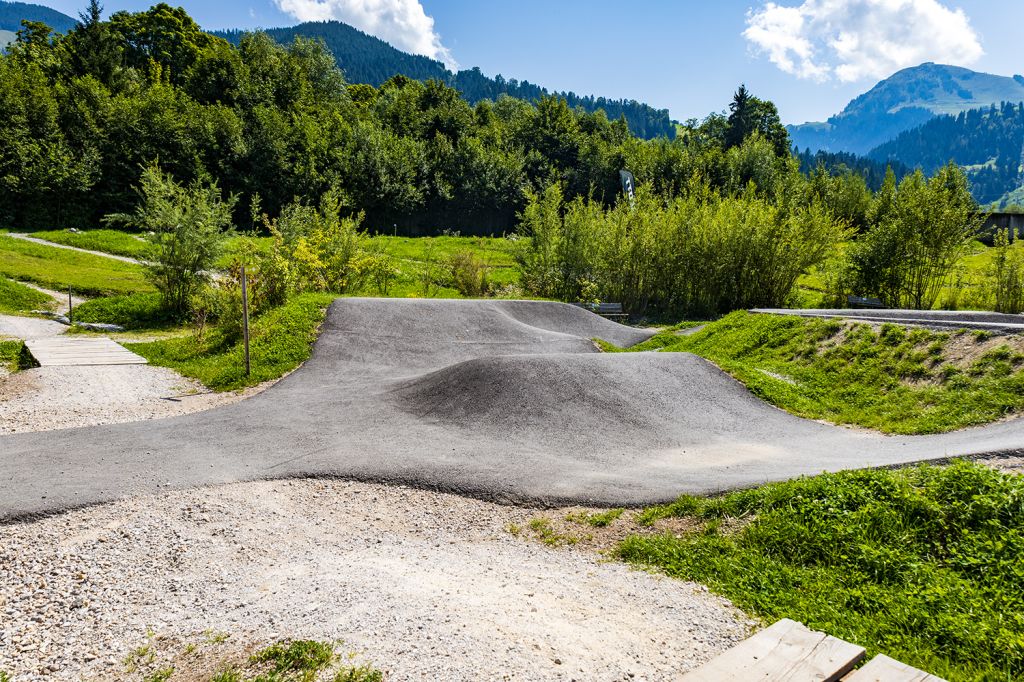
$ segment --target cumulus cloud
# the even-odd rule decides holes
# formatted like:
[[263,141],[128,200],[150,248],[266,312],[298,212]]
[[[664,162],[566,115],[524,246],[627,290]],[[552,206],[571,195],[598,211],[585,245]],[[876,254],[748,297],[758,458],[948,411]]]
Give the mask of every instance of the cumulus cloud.
[[755,49],[767,55],[770,61],[783,71],[802,78],[824,81],[835,79],[845,82],[884,78],[901,69],[928,61],[965,65],[975,62],[983,53],[979,39],[962,9],[951,9],[937,0],[805,0],[801,5],[791,6],[770,2],[748,13],[744,36]]
[[449,50],[442,44],[440,36],[435,30],[433,18],[427,15],[419,0],[274,0],[279,9],[301,21],[339,20],[386,41],[401,50],[430,57],[442,61],[449,69],[456,69],[458,65]]

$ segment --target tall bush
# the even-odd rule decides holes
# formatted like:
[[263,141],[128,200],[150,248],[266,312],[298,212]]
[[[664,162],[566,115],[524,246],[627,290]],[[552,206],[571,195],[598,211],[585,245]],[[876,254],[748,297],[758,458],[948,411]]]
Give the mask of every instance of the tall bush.
[[518,259],[524,271],[524,284],[537,295],[569,300],[588,300],[595,295],[602,300],[621,302],[634,314],[650,310],[663,313],[708,315],[746,307],[783,305],[792,293],[799,275],[825,258],[851,231],[814,200],[808,205],[778,205],[760,196],[753,186],[739,195],[723,197],[702,184],[690,188],[686,195],[669,201],[642,187],[633,203],[623,202],[606,211],[598,202],[578,199],[565,203],[556,187],[532,198],[522,216],[524,233],[531,237]]
[[157,247],[156,253],[146,267],[147,275],[161,294],[165,308],[175,314],[188,313],[191,297],[210,280],[210,274],[221,251],[224,237],[232,230],[232,211],[236,200],[234,195],[224,200],[216,183],[208,185],[196,182],[188,186],[180,185],[154,163],[143,168],[139,192],[141,200],[133,213],[108,215],[105,222],[124,224],[147,232]]
[[933,307],[943,287],[948,283],[956,265],[966,253],[983,220],[971,195],[966,174],[952,162],[927,181],[920,171],[908,176],[897,186],[891,171],[875,200],[868,217],[872,225],[851,250],[851,287],[857,294],[877,296],[890,306],[923,309]]

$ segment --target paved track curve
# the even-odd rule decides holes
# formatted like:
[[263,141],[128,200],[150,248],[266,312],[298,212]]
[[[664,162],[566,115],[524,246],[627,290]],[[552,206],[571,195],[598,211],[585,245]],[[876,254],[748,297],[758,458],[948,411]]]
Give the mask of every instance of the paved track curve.
[[191,415],[152,421],[0,437],[0,520],[14,520],[144,492],[254,479],[325,476],[405,484],[503,502],[560,504],[633,505],[669,501],[681,493],[709,493],[829,470],[899,464],[926,459],[1024,450],[1024,419],[937,436],[892,437],[830,426],[792,416],[765,403],[704,359],[685,353],[602,354],[595,351],[593,336],[624,346],[643,341],[650,333],[613,323],[574,306],[548,302],[337,299],[331,306],[309,362],[268,390],[241,403]]

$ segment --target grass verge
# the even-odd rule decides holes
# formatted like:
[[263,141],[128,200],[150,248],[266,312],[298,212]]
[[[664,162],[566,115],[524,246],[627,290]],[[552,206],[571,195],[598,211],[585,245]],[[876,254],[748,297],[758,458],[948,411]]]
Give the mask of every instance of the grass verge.
[[0,274],[13,279],[33,282],[44,287],[64,291],[70,286],[76,293],[94,296],[152,291],[152,285],[146,280],[141,266],[94,255],[38,244],[0,235]]
[[51,308],[52,300],[49,296],[24,285],[0,276],[0,313],[19,313],[39,309]]
[[130,330],[145,329],[158,329],[170,326],[177,322],[162,306],[160,293],[139,293],[117,296],[95,298],[74,307],[74,318],[76,322],[87,322],[116,324]]
[[878,327],[852,322],[736,312],[691,335],[660,334],[630,350],[688,351],[709,359],[767,401],[800,416],[862,426],[899,434],[936,433],[994,421],[1024,408],[1024,339],[1016,336],[993,337],[981,332],[942,333],[887,324]]
[[324,317],[326,308],[336,296],[329,294],[303,294],[280,307],[268,311],[252,322],[250,334],[250,342],[252,373],[248,378],[244,372],[243,345],[239,339],[227,336],[220,330],[210,330],[201,339],[194,335],[142,343],[125,343],[127,347],[156,365],[169,367],[184,375],[198,380],[211,389],[219,391],[232,390],[278,378],[298,366],[308,358],[320,324]]
[[1024,677],[1024,477],[996,472],[979,464],[960,462],[948,467],[922,466],[911,469],[850,472],[812,477],[707,499],[684,496],[672,504],[647,510],[642,516],[648,523],[664,517],[692,517],[700,522],[696,532],[629,537],[617,548],[617,556],[635,564],[657,568],[673,577],[700,582],[768,621],[788,617],[865,647],[871,655],[883,653],[950,680],[1015,680]]
[[108,229],[97,229],[85,231],[73,232],[65,230],[42,231],[31,233],[32,237],[55,243],[87,250],[95,251],[142,260],[146,260],[152,258],[156,250],[155,244],[130,233]]

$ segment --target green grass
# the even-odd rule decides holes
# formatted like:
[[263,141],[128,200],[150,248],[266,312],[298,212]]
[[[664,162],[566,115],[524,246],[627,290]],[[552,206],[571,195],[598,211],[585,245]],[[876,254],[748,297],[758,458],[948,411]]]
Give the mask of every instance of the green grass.
[[162,308],[160,293],[138,293],[92,299],[74,307],[74,321],[79,322],[87,322],[117,324],[127,329],[163,329],[178,322]]
[[0,277],[0,313],[20,313],[38,309],[46,309],[52,306],[52,298],[46,295],[22,284]]
[[709,359],[767,401],[800,416],[862,426],[885,432],[907,434],[944,432],[995,420],[1024,409],[1024,340],[982,336],[964,332],[951,334],[919,329],[911,330],[888,324],[875,331],[869,325],[839,321],[735,312],[688,337],[662,333],[630,350],[688,351]]
[[62,291],[71,286],[75,293],[94,296],[131,293],[154,290],[152,285],[145,279],[143,269],[137,265],[90,254],[37,244],[0,234],[0,275],[13,279],[33,282],[41,286]]
[[871,655],[883,653],[949,680],[1018,680],[1024,678],[1024,477],[999,473],[980,465],[961,462],[948,467],[923,466],[899,471],[881,470],[838,473],[777,484],[711,499],[683,497],[671,505],[647,510],[642,517],[649,522],[664,516],[694,517],[703,522],[701,530],[685,535],[631,536],[616,549],[619,557],[633,563],[659,569],[676,578],[701,582],[767,622],[786,617],[865,647]]
[[152,258],[156,250],[155,245],[148,240],[124,231],[105,229],[97,229],[88,231],[72,232],[65,230],[41,231],[32,233],[32,237],[55,243],[83,249],[143,260]]
[[273,644],[253,654],[248,661],[248,669],[244,670],[236,666],[229,667],[210,678],[210,682],[313,682],[320,680],[335,682],[383,682],[383,673],[368,666],[351,667],[338,664],[342,657],[337,653],[335,644],[308,640],[292,640]]
[[0,369],[5,369],[9,371],[13,371],[19,368],[19,362],[23,351],[24,343],[19,340],[10,341],[0,340]]
[[202,340],[193,335],[142,343],[124,343],[127,347],[156,365],[169,367],[186,376],[197,379],[209,388],[220,391],[236,389],[277,378],[297,367],[308,358],[327,306],[335,297],[329,294],[305,294],[296,297],[284,305],[268,311],[253,321],[250,336],[252,374],[247,378],[244,373],[243,347],[240,340],[227,338],[221,331],[215,329],[207,332]]

